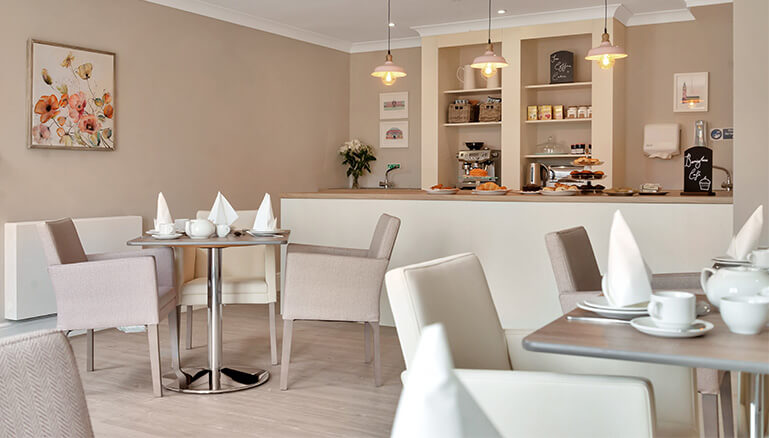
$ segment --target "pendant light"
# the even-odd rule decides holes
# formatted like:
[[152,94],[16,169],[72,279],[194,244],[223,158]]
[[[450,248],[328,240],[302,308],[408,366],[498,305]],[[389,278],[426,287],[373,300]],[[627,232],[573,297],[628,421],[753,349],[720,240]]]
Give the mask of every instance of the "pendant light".
[[387,18],[388,40],[388,48],[385,63],[376,67],[370,76],[381,78],[382,83],[387,86],[391,86],[395,83],[396,79],[407,76],[405,70],[401,67],[393,63],[390,48],[390,34],[392,25],[390,19],[390,0],[388,0]]
[[497,73],[497,69],[509,66],[504,57],[496,55],[494,52],[490,37],[491,29],[491,19],[492,15],[491,0],[489,0],[489,8],[488,43],[486,51],[483,55],[476,57],[473,61],[471,65],[472,68],[480,69],[482,75],[486,78],[491,78]]
[[604,31],[601,44],[597,47],[590,49],[585,59],[591,61],[596,61],[601,68],[606,70],[611,69],[614,64],[616,59],[620,59],[628,57],[628,55],[621,47],[612,45],[607,30],[608,0],[605,0],[605,16]]

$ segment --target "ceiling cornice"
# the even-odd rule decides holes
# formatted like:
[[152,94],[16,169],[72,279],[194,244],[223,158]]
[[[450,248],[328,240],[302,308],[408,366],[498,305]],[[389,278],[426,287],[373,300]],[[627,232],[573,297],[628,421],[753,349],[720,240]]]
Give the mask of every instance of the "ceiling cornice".
[[[356,42],[348,41],[311,31],[306,30],[210,3],[203,0],[145,0],[153,3],[275,34],[348,53],[356,53],[386,50],[387,40]],[[733,0],[685,0],[686,8],[680,9],[634,14],[621,3],[608,5],[609,15],[627,26],[634,26],[689,21],[696,19],[688,8],[728,3]],[[601,19],[604,15],[604,8],[600,6],[509,16],[494,17],[492,24],[494,29],[596,19]],[[419,36],[391,40],[391,47],[395,49],[421,46],[421,38],[431,36],[482,30],[487,29],[488,19],[471,20],[411,27]]]

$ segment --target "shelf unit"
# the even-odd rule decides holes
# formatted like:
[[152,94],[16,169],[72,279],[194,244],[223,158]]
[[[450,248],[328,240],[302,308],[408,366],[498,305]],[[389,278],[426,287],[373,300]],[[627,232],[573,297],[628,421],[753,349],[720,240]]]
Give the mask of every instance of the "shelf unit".
[[575,159],[590,156],[586,154],[530,154],[528,155],[524,155],[525,158],[542,159],[559,159],[568,158]]
[[477,122],[455,123],[444,123],[443,126],[448,127],[458,127],[481,126],[501,126],[503,122],[500,121],[496,122]]
[[492,94],[500,94],[502,90],[501,86],[497,88],[478,88],[472,89],[450,90],[444,90],[443,93],[445,94],[468,95],[474,95],[491,93]]
[[587,122],[591,122],[592,120],[591,118],[587,118],[575,119],[562,119],[540,120],[526,120],[525,123],[532,124],[541,124],[562,123],[566,123]]
[[576,88],[586,88],[592,86],[592,81],[585,81],[581,82],[564,83],[554,84],[540,84],[528,85],[524,86],[524,89],[542,89],[546,90],[551,89]]

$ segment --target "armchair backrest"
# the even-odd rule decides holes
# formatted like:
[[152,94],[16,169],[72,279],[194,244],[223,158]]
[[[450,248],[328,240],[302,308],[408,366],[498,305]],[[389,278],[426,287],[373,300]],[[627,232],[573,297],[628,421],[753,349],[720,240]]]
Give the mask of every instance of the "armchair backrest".
[[505,336],[496,311],[482,266],[475,254],[465,253],[414,265],[393,269],[386,274],[387,291],[407,368],[411,365],[423,327],[436,323],[442,323],[445,327],[456,368],[487,369],[512,369]]
[[68,340],[61,332],[46,330],[0,340],[0,379],[4,384],[3,394],[0,398],[0,415],[3,419],[0,423],[0,436],[47,436],[51,437],[58,436],[92,437],[93,433],[84,392],[73,353]]
[[78,234],[71,217],[57,220],[41,223],[37,225],[38,233],[40,236],[46,257],[49,266],[63,264],[78,263],[87,261],[87,257],[83,248]]
[[379,219],[374,232],[368,253],[368,258],[375,258],[390,259],[392,252],[398,233],[401,222],[399,218],[386,214],[382,214]]
[[584,227],[581,226],[550,233],[545,236],[546,244],[559,293],[565,293],[587,291],[600,291],[602,278],[589,237]]
[[[260,245],[240,248],[227,248],[223,250],[222,259],[222,275],[226,277],[248,277],[263,276],[265,273],[265,246]],[[232,225],[233,228],[244,228],[251,229],[253,225],[256,215],[256,210],[239,210],[237,213],[239,217]],[[195,269],[194,277],[207,277],[207,251],[203,249],[195,249]],[[197,219],[205,219],[209,216],[209,211],[198,211],[196,215]]]

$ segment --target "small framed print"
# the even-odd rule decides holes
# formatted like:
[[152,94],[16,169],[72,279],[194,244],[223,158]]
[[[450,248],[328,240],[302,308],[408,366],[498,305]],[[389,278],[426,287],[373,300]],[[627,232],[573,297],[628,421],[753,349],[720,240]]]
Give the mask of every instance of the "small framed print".
[[697,73],[682,73],[674,74],[674,103],[673,112],[708,112],[709,72],[699,72]]
[[380,148],[408,148],[408,121],[382,121],[380,124]]
[[380,93],[379,102],[379,108],[380,120],[397,119],[408,119],[408,92],[393,92],[391,93]]

